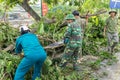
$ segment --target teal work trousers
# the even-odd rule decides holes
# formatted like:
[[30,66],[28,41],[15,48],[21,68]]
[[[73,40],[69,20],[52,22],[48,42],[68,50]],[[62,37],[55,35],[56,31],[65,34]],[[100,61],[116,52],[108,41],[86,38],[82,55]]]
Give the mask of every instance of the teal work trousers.
[[[24,80],[24,77],[25,75],[30,69],[31,68],[34,66],[34,72],[32,78],[32,80],[34,80],[38,77],[39,78],[41,73],[41,69],[44,62],[46,58],[46,55],[42,55],[40,56],[36,56],[32,57],[34,56],[25,57],[23,58],[16,71],[15,75],[14,80]],[[30,80],[30,79],[29,78],[29,80]]]

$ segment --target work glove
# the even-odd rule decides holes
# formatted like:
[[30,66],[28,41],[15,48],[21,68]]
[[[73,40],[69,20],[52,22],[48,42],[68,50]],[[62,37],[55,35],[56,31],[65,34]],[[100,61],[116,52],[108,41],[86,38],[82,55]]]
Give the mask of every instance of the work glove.
[[69,38],[64,38],[64,44],[67,44],[69,42]]
[[24,53],[20,53],[19,55],[21,59],[22,58],[24,57]]

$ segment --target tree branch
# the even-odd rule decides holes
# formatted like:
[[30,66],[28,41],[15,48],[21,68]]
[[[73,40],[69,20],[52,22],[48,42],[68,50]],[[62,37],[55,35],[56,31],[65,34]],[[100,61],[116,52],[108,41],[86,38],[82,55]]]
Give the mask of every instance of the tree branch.
[[40,21],[41,18],[40,17],[29,5],[28,2],[30,0],[23,0],[23,2],[19,4],[33,17],[36,21]]
[[[23,0],[23,2],[22,3],[18,3],[32,16],[36,21],[40,21],[41,19],[39,15],[31,8],[29,4],[28,5],[29,0]],[[44,23],[51,24],[51,23],[55,23],[56,21],[55,17],[54,17],[51,19],[45,18]]]

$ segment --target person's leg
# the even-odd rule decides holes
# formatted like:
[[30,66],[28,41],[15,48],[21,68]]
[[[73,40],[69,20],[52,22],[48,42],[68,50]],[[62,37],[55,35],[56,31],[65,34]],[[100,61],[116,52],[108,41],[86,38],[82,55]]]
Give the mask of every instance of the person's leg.
[[32,80],[35,80],[37,77],[40,78],[42,66],[46,58],[47,57],[44,57],[39,60],[41,61],[36,62],[34,66],[34,72],[32,78]]
[[28,71],[33,65],[33,63],[31,62],[32,61],[26,58],[23,58],[16,71],[15,75],[14,80],[24,80],[24,77],[25,75]]
[[80,47],[76,48],[74,53],[73,56],[73,69],[79,71],[80,70],[79,61],[79,57],[80,59],[79,55],[80,57],[79,52],[79,48]]
[[112,37],[110,33],[107,33],[107,48],[110,53],[111,51],[111,47],[112,41]]
[[79,58],[82,58],[82,47],[83,46],[79,47],[78,54]]
[[68,45],[65,49],[64,53],[61,58],[62,58],[61,62],[60,67],[65,67],[70,60],[72,55],[74,51],[74,49],[69,47]]
[[113,43],[111,47],[111,50],[113,53],[114,49],[119,42],[119,38],[118,33],[114,33],[116,34],[113,34]]

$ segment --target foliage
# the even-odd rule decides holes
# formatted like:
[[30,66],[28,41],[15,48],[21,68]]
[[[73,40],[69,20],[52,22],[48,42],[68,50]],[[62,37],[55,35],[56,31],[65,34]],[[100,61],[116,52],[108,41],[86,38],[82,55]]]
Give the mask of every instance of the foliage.
[[107,42],[106,41],[106,40],[103,35],[104,24],[104,20],[101,20],[103,19],[99,16],[95,16],[97,17],[90,18],[89,21],[90,21],[85,29],[84,37],[83,44],[83,53],[86,54],[98,55],[99,54],[99,50],[104,46],[105,46]]
[[101,0],[97,1],[99,0],[90,1],[92,0],[85,0],[85,1],[81,7],[79,8],[81,12],[85,12],[90,11],[90,13],[93,13],[101,9],[109,9],[109,3],[108,5],[109,0],[103,0],[105,1]]
[[40,79],[39,78],[35,80],[39,80],[74,80],[72,79],[77,80],[95,80],[94,76],[92,75],[90,71],[86,70],[84,71],[80,71],[76,72],[78,71],[73,71],[70,65],[69,68],[65,68],[61,69],[57,64],[53,65],[51,60],[49,59],[51,58],[47,58],[47,59],[44,65],[42,70],[42,74],[41,79]]
[[66,29],[66,27],[62,28],[63,29],[57,30],[59,29],[59,25],[63,23],[61,22],[64,22],[64,19],[65,15],[71,12],[72,12],[73,9],[76,9],[76,7],[71,7],[67,6],[63,5],[65,6],[57,5],[59,6],[56,6],[50,10],[49,9],[49,14],[48,12],[47,17],[51,18],[54,17],[57,19],[57,22],[52,24],[45,24],[44,22],[44,18],[39,22],[36,23],[31,26],[31,28],[38,28],[37,31],[36,35],[37,34],[38,34],[50,39],[53,39],[53,41],[58,41],[62,39],[65,31]]
[[1,50],[0,55],[0,80],[13,80],[14,74],[15,73],[15,69],[16,69],[18,64],[20,60],[20,58],[18,56],[10,54],[6,52],[2,52]]
[[86,1],[84,0],[63,0],[65,1],[61,0],[44,0],[44,2],[45,2],[51,6],[51,5],[54,6],[58,4],[65,5],[67,5],[65,4],[72,6],[70,5],[75,6],[80,6]]
[[16,39],[19,34],[18,35],[18,30],[10,26],[10,24],[2,22],[0,24],[0,42],[1,46],[0,44],[1,48],[5,48],[6,46],[10,44],[14,44],[14,43]]
[[24,0],[0,0],[0,3],[2,3],[8,8],[13,7],[18,3],[22,2]]
[[[98,79],[94,76],[96,75],[90,74],[93,73],[89,70],[86,70],[78,72],[73,71],[72,68],[73,67],[67,67],[69,68],[61,69],[62,68],[58,67],[58,64],[53,64],[50,57],[48,57],[44,65],[42,70],[42,74],[41,79],[36,79],[39,80],[74,80],[72,79],[77,80],[94,80]],[[102,58],[100,59],[107,59],[112,56],[107,55],[107,53],[99,51],[97,50],[100,48],[99,45],[101,45],[102,46],[104,41],[102,42],[98,41],[101,39],[102,39],[104,38],[97,35],[101,35],[102,30],[100,28],[100,33],[97,33],[98,30],[99,32],[99,26],[97,26],[101,24],[96,25],[94,25],[94,21],[93,23],[92,21],[93,24],[89,25],[89,27],[86,33],[84,41],[85,40],[88,42],[84,43],[85,48],[84,46],[84,52],[88,54],[96,55],[100,57]],[[14,73],[16,68],[16,63],[18,66],[18,64],[20,60],[20,58],[10,54],[1,52],[2,53],[1,56],[3,58],[0,58],[1,62],[2,62],[3,66],[1,66],[1,70],[0,75],[3,77],[0,77],[4,80],[6,78],[10,80],[14,79],[13,78]],[[101,60],[97,60],[97,61],[89,63],[89,65],[87,65],[94,69],[99,69],[100,64]],[[32,68],[31,71],[27,74],[26,79],[30,79],[31,78]],[[46,29],[43,33],[39,33],[38,31],[38,33],[42,35],[43,34],[47,33],[46,32],[50,34]],[[95,34],[91,33],[91,32],[94,29],[94,30],[93,32],[97,31],[96,32]],[[39,25],[42,23],[38,24],[38,26],[42,26],[44,25]],[[4,75],[6,75],[7,73],[7,77],[4,77]],[[3,68],[3,67],[7,67],[8,68]],[[53,25],[53,29],[54,31],[54,27]],[[94,41],[94,42],[92,41],[93,39]],[[98,38],[97,40],[95,39]],[[91,26],[93,25],[95,26]],[[94,28],[95,28],[97,29],[95,29]],[[89,48],[90,47],[92,48]],[[97,49],[96,48],[97,46]]]
[[[104,0],[104,2],[101,0],[97,1],[97,0],[92,1],[90,0],[64,0],[64,3],[63,0],[61,0],[45,0],[49,5],[53,5],[52,6],[47,15],[48,18],[56,17],[57,21],[57,23],[49,24],[44,23],[44,19],[39,22],[37,22],[30,27],[33,28],[38,28],[36,34],[46,38],[46,39],[50,39],[56,42],[62,40],[65,32],[66,31],[66,27],[62,28],[58,31],[59,26],[63,21],[66,14],[70,13],[78,8],[76,6],[80,5],[79,10],[82,12],[80,13],[84,13],[87,11],[85,10],[90,10],[91,13],[93,13],[102,8],[107,8],[108,10],[108,0]],[[111,55],[107,53],[104,49],[104,48],[106,45],[106,40],[102,34],[103,34],[103,30],[105,22],[104,23],[105,16],[104,18],[100,16],[94,16],[89,18],[89,22],[86,28],[85,27],[85,32],[83,42],[83,55],[90,55],[99,56],[97,57],[101,58],[94,62],[89,62],[88,67],[90,67],[94,69],[99,69],[101,61],[102,61],[105,59],[110,59],[115,60],[115,58]],[[41,79],[36,79],[39,80],[97,80],[96,76],[92,74],[93,73],[89,70],[82,71],[78,72],[73,71],[71,67],[71,66],[64,69],[62,69],[57,65],[59,64],[53,64],[53,62],[50,57],[48,57],[44,65],[42,70],[42,74]],[[20,58],[15,55],[0,51],[0,64],[1,62],[0,69],[0,80],[13,80],[14,73],[17,66],[20,60]],[[10,26],[8,23],[0,23],[0,44],[2,45],[2,49],[3,48],[12,43],[14,44],[15,40],[18,35],[18,31]],[[9,6],[15,6],[12,4],[15,4],[20,2],[23,0],[0,0],[2,2]],[[29,73],[26,75],[26,79],[29,80],[31,76],[32,70],[32,68]],[[42,42],[44,46],[45,46],[51,43],[43,40]],[[75,2],[74,6],[68,6],[71,5],[72,1],[73,1]],[[69,5],[64,5],[65,3],[66,2],[69,2]],[[57,4],[59,3],[57,2],[61,2],[62,6]],[[113,62],[111,61],[108,63],[110,64]],[[77,3],[80,1],[81,1],[79,4]],[[103,5],[100,5],[101,4]]]

